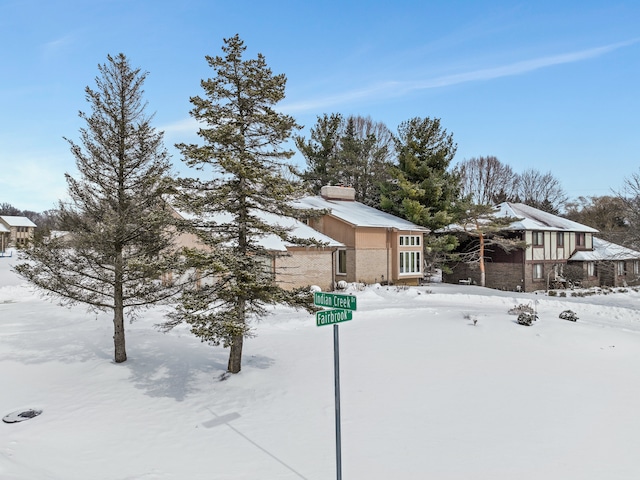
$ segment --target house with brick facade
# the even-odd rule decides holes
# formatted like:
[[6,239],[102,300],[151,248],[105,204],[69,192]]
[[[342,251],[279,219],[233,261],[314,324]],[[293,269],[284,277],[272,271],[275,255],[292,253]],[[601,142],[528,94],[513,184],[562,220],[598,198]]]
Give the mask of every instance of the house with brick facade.
[[570,259],[570,263],[583,265],[587,280],[590,285],[619,287],[640,284],[640,252],[607,241],[593,236],[593,249],[577,251]]
[[[334,259],[339,248],[345,247],[342,243],[313,229],[308,225],[296,219],[260,212],[259,215],[266,221],[289,229],[291,236],[302,241],[298,243],[285,241],[274,234],[268,235],[259,239],[259,243],[268,253],[263,260],[267,271],[271,273],[275,281],[283,288],[290,290],[301,287],[315,285],[326,291],[334,289]],[[176,248],[182,248],[207,249],[194,233],[180,233],[176,240]],[[186,215],[174,210],[173,215],[179,219],[184,219]],[[218,215],[217,220],[224,223],[230,220],[224,215]]]
[[334,282],[392,283],[406,285],[417,285],[423,277],[423,253],[424,237],[428,230],[403,219],[355,201],[355,191],[352,187],[332,186],[323,186],[319,196],[304,197],[294,204],[302,209],[315,209],[327,212],[321,216],[307,219],[307,224],[315,230],[339,242],[341,246],[337,248],[332,263]]
[[16,247],[24,246],[34,238],[36,226],[28,217],[20,216],[0,215],[0,251],[4,251],[6,248],[11,246]]

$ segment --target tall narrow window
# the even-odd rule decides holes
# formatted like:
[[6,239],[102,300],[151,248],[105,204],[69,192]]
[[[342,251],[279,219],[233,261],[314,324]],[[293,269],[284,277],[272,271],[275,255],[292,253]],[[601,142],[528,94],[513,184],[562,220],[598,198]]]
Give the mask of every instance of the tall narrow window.
[[575,234],[576,240],[576,247],[583,247],[586,245],[585,238],[585,234],[583,233],[577,233]]
[[557,247],[564,247],[564,232],[558,232],[556,233],[557,243]]
[[347,271],[346,252],[347,254],[346,250],[342,249],[338,250],[337,261],[337,274],[340,275],[346,275]]
[[623,261],[618,261],[617,264],[617,273],[620,277],[621,276],[625,274],[625,262]]

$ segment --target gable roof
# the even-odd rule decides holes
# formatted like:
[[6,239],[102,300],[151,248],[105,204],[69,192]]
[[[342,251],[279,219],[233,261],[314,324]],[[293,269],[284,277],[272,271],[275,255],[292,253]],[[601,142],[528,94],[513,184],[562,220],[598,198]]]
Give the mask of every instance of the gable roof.
[[428,232],[428,229],[391,214],[376,209],[356,201],[348,200],[340,200],[326,199],[320,196],[309,196],[301,199],[293,203],[294,206],[306,209],[325,209],[330,211],[330,215],[356,227],[387,227],[413,231]]
[[497,205],[498,212],[495,216],[510,217],[516,217],[522,219],[512,223],[507,229],[510,230],[535,230],[558,231],[586,232],[597,233],[597,229],[563,218],[521,203],[504,202]]
[[24,216],[18,216],[0,215],[0,219],[5,223],[11,227],[28,227],[37,228],[36,224]]
[[574,261],[603,261],[626,260],[640,260],[640,252],[604,240],[593,236],[593,251],[578,251],[568,259]]
[[[314,240],[320,242],[326,247],[344,247],[344,244],[333,239],[319,232],[295,218],[278,215],[256,210],[253,213],[267,223],[271,225],[277,225],[289,229],[290,236],[306,240]],[[274,234],[268,234],[258,239],[257,243],[263,248],[270,251],[275,251],[286,252],[288,247],[294,247],[300,245],[293,242],[283,240],[278,236]],[[221,213],[211,216],[206,219],[219,224],[227,223],[232,221],[232,216],[228,213]],[[193,216],[177,210],[174,208],[176,214],[185,219],[195,218]]]

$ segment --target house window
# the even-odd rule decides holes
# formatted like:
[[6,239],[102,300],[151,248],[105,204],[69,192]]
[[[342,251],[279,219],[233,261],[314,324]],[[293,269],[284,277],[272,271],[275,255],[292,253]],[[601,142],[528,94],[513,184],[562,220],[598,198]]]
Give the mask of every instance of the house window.
[[596,273],[595,262],[588,262],[587,265],[587,275],[590,277],[595,277],[596,275]]
[[640,274],[640,262],[637,260],[636,259],[633,263],[633,272],[636,276]]
[[539,263],[537,263],[533,265],[533,278],[536,279],[542,279],[544,278],[543,273],[543,264]]
[[564,232],[557,232],[556,235],[557,243],[557,247],[562,248],[560,247],[564,247]]
[[346,275],[347,273],[346,250],[342,249],[340,249],[339,251],[338,249],[337,262],[337,274],[340,275]]
[[399,245],[402,246],[419,246],[420,244],[420,236],[415,236],[403,235],[399,237]]
[[421,273],[421,267],[420,252],[414,251],[412,252],[400,252],[399,263],[399,274],[406,274]]
[[625,262],[623,261],[618,261],[617,264],[617,275],[622,276],[625,274]]
[[585,247],[586,244],[585,239],[585,234],[583,233],[577,233],[575,234],[576,240],[576,247]]
[[534,231],[532,232],[533,238],[533,245],[536,246],[540,246],[544,245],[544,232],[538,231]]

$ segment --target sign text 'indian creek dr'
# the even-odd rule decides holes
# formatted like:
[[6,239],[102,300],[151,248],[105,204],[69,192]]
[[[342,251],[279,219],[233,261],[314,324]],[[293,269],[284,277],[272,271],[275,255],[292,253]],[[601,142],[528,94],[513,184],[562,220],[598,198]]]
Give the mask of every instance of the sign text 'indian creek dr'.
[[314,303],[316,306],[320,306],[328,308],[333,308],[356,311],[356,297],[351,295],[343,295],[319,292],[314,292]]

